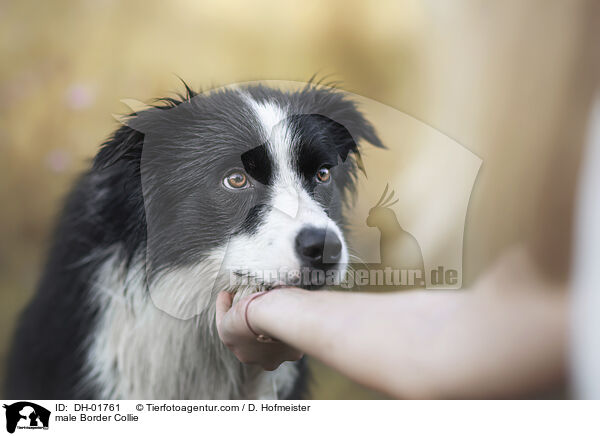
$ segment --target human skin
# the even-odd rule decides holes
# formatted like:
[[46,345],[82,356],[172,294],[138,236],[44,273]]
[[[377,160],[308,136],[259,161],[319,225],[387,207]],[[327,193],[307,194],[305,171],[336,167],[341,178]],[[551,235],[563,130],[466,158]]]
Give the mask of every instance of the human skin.
[[303,353],[309,354],[361,384],[396,398],[510,398],[527,395],[553,386],[562,380],[566,371],[567,301],[563,287],[545,281],[537,272],[529,255],[521,249],[504,257],[471,288],[459,290],[430,290],[376,294],[325,291],[314,292],[293,288],[277,289],[255,298],[248,307],[248,320],[254,332],[278,339],[278,343],[259,343],[246,322],[245,312],[250,298],[243,299],[232,306],[232,295],[222,292],[217,301],[217,326],[221,339],[242,362],[259,365],[268,370],[276,369],[283,361],[299,359]]

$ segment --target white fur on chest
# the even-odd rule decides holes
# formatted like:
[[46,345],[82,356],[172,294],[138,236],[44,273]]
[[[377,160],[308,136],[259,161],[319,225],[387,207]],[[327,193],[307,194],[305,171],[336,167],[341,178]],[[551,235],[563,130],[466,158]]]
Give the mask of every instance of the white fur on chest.
[[[219,339],[214,325],[214,292],[210,289],[192,291],[206,293],[205,306],[195,318],[184,320],[173,317],[157,308],[147,293],[143,262],[137,261],[126,269],[117,251],[98,271],[94,289],[95,303],[99,308],[98,321],[90,341],[87,358],[87,377],[84,383],[92,385],[102,399],[264,399],[277,398],[277,392],[284,396],[290,393],[298,373],[296,366],[288,362],[280,366],[276,371],[266,372],[255,366],[241,364]],[[162,278],[162,286],[168,288],[170,283],[180,291],[185,284],[178,272],[171,272]],[[193,281],[196,287],[204,281]],[[205,280],[212,287],[213,282]]]

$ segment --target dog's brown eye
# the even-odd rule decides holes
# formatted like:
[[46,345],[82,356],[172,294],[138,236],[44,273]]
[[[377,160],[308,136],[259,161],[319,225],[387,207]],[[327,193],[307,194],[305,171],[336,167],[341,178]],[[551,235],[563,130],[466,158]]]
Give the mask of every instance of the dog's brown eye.
[[322,167],[317,172],[317,178],[319,182],[325,183],[329,181],[331,176],[330,170],[328,168]]
[[248,178],[244,172],[237,170],[230,173],[224,178],[223,182],[225,186],[231,189],[243,189],[249,186]]

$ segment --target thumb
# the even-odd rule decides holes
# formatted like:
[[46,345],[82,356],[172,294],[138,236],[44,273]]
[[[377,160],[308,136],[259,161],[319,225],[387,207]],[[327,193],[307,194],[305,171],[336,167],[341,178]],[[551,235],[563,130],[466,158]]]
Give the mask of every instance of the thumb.
[[216,320],[217,326],[219,326],[225,314],[228,312],[232,305],[233,299],[233,295],[228,292],[222,291],[217,295],[216,306]]

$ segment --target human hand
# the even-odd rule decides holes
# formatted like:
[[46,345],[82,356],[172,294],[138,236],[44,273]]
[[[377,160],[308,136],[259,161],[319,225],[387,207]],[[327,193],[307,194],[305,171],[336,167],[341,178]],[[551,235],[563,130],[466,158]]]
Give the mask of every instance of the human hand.
[[[216,303],[216,323],[219,336],[222,341],[242,363],[259,365],[269,371],[275,370],[285,361],[295,361],[300,359],[304,354],[282,342],[259,342],[256,336],[250,329],[248,323],[252,322],[250,314],[247,322],[246,317],[247,306],[252,302],[252,306],[256,305],[263,296],[253,298],[253,294],[233,304],[233,294],[226,292],[219,292]],[[256,323],[251,326],[257,333],[268,335],[268,333],[261,330]]]

